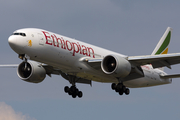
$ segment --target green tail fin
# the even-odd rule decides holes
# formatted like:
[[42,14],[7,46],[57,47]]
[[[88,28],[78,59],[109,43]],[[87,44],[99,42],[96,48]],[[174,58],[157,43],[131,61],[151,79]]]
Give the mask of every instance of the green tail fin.
[[163,35],[155,48],[151,55],[152,55],[167,54],[168,52],[168,48],[170,41],[171,36],[172,28],[168,27]]
[[[168,27],[163,35],[155,48],[151,55],[168,54],[166,53],[168,53],[168,49],[171,37],[172,28]],[[163,71],[164,71],[164,68],[158,68]]]

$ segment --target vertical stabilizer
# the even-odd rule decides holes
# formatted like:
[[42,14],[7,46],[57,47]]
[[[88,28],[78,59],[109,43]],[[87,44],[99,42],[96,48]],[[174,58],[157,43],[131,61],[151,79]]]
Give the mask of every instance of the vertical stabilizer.
[[172,28],[168,27],[163,35],[155,48],[151,55],[152,55],[167,54],[168,52],[168,48],[170,41],[171,36]]
[[[163,35],[155,48],[151,55],[168,54],[166,53],[168,53],[168,49],[171,37],[172,28],[168,27]],[[159,68],[159,69],[164,70],[163,68]]]

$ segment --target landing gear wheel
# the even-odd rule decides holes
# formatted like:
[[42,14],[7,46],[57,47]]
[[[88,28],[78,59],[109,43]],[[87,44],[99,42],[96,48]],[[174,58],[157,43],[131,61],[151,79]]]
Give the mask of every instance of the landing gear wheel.
[[76,91],[76,87],[75,86],[71,86],[70,89],[73,93],[74,92]]
[[73,93],[70,89],[68,92],[69,95],[72,95]]
[[112,90],[115,90],[117,85],[114,83],[113,82],[111,86]]
[[76,98],[78,96],[80,99],[83,95],[83,93],[81,91],[80,92],[76,86],[76,82],[80,79],[82,78],[76,76],[76,73],[71,73],[74,75],[71,75],[67,73],[62,72],[61,76],[68,80],[71,85],[71,87],[66,86],[64,87],[64,91],[70,95],[74,98]]
[[125,93],[127,95],[129,95],[130,91],[128,88],[126,88]]
[[76,87],[75,93],[77,94],[75,95],[78,95],[79,91]]
[[119,90],[121,90],[123,88],[123,84],[122,83],[118,83],[117,87],[115,87]]
[[123,90],[120,90],[119,93],[119,95],[123,95],[124,91],[123,93]]
[[119,93],[119,95],[123,95],[125,93],[127,95],[129,95],[130,91],[126,86],[124,86],[122,82],[117,84],[113,83],[112,82],[111,87],[114,91],[115,89],[115,92]]
[[126,87],[123,85],[122,89],[124,93],[126,91]]
[[76,93],[73,93],[72,96],[74,98],[76,98]]
[[80,90],[77,95],[78,95],[79,99],[80,98],[84,95],[83,94]]
[[76,89],[76,86],[70,86],[72,87],[65,86],[64,89],[65,93],[67,93],[73,97],[71,98],[76,98],[78,96],[80,99],[83,95],[82,91],[79,91],[77,87]]
[[119,92],[119,90],[116,86],[115,91],[118,92]]
[[68,93],[70,89],[68,86],[65,86],[64,89],[65,93]]

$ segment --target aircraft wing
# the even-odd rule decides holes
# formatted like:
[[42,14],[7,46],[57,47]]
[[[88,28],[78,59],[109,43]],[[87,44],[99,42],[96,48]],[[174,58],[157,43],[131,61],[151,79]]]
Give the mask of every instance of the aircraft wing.
[[154,67],[153,68],[165,67],[165,66],[171,69],[171,65],[178,64],[180,63],[180,53],[175,53],[171,54],[167,54],[155,55],[137,56],[129,56],[128,59],[131,63],[137,66],[146,65],[146,64],[150,64]]
[[[46,74],[51,77],[51,74],[60,75],[64,78],[64,79],[69,80],[69,78],[67,74],[63,72],[59,69],[55,68],[52,66],[46,64],[42,64],[42,65],[46,71]],[[92,81],[90,80],[78,77],[77,76],[76,83],[79,83],[88,84],[92,85]]]
[[[46,71],[46,74],[51,77],[51,74],[58,75],[60,75],[67,80],[68,80],[68,76],[59,69],[57,69],[52,66],[46,64],[42,64],[42,65]],[[88,84],[92,85],[92,84],[91,80],[84,79],[82,78],[78,78],[76,82],[79,83]],[[16,68],[20,65],[18,64],[3,64],[5,65],[0,65],[0,68]]]
[[89,65],[93,68],[97,70],[101,70],[101,63],[103,59],[101,58],[97,58],[95,59],[94,58],[90,58],[82,60],[88,62],[88,66]]
[[172,78],[179,78],[180,76],[180,74],[175,74],[171,75],[160,75],[160,77],[165,79]]
[[17,68],[18,66],[18,64],[8,64],[4,65],[0,65],[0,68]]

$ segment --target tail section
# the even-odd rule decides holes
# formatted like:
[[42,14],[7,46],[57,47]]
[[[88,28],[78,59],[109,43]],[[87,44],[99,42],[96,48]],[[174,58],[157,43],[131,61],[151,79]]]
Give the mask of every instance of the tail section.
[[171,36],[172,28],[168,27],[163,35],[155,48],[151,55],[152,55],[167,54],[168,52],[168,48],[170,41]]
[[[168,54],[166,53],[168,53],[168,49],[171,37],[172,28],[168,27],[163,35],[155,48],[151,55]],[[164,70],[164,68],[158,68],[161,69],[163,72]]]

